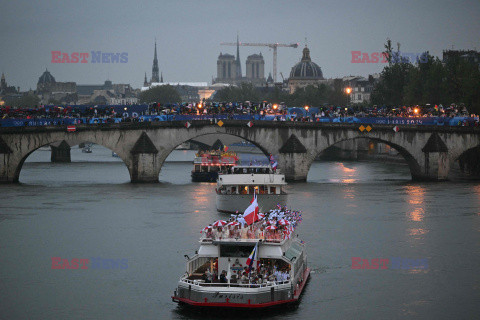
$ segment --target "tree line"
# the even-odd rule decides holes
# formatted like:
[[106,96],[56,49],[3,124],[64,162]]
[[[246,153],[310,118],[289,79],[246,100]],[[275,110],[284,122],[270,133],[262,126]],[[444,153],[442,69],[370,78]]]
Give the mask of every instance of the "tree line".
[[402,59],[399,44],[397,44],[397,52],[392,49],[391,40],[387,40],[385,47],[388,63],[381,73],[380,79],[374,88],[371,97],[371,104],[395,106],[406,105],[423,105],[427,104],[436,105],[464,104],[472,113],[480,113],[480,71],[478,63],[454,56],[450,57],[443,62],[437,57],[430,55],[428,51],[423,53],[422,58],[414,64],[409,60]]

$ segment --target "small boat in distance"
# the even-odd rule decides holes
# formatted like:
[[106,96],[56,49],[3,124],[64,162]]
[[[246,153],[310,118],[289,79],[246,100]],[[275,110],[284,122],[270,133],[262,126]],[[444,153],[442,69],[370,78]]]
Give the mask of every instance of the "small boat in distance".
[[298,303],[301,295],[309,278],[310,270],[307,265],[307,256],[305,243],[298,238],[295,229],[301,221],[301,212],[288,210],[280,207],[264,214],[259,214],[255,222],[242,228],[240,215],[229,222],[220,220],[207,227],[202,231],[203,235],[200,240],[200,248],[192,258],[187,257],[186,271],[180,279],[172,297],[173,301],[190,308],[217,311],[229,309],[242,310],[254,309],[259,310]]
[[199,151],[196,155],[194,161],[194,167],[191,173],[192,182],[214,182],[217,180],[219,172],[224,172],[229,170],[233,166],[237,164],[239,160],[236,153],[231,152],[227,152],[216,150],[210,151]]
[[216,196],[216,207],[218,211],[228,213],[235,213],[238,208],[246,208],[250,204],[253,194],[257,194],[259,204],[261,204],[260,211],[266,211],[275,208],[278,203],[287,203],[287,194],[284,189],[286,185],[285,177],[279,170],[275,170],[269,165],[250,165],[248,166],[235,166],[225,173],[221,173],[217,181]]
[[82,153],[92,153],[92,150],[91,145],[85,145],[82,149]]

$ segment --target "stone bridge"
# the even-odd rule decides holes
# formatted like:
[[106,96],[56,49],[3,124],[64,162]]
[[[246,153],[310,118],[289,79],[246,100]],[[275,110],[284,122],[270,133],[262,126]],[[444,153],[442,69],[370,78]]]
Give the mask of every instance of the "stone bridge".
[[211,121],[191,121],[191,125],[188,129],[185,122],[156,122],[89,125],[76,125],[76,132],[67,132],[66,126],[26,127],[0,128],[0,182],[18,182],[21,169],[26,158],[37,149],[43,146],[70,147],[87,141],[101,145],[117,153],[128,168],[132,182],[156,182],[165,159],[176,147],[184,142],[197,137],[210,134],[227,134],[237,136],[258,146],[264,153],[278,156],[279,167],[289,181],[299,181],[306,180],[309,169],[316,156],[327,148],[339,142],[361,138],[366,138],[385,143],[395,149],[405,158],[414,180],[445,180],[454,161],[465,152],[480,145],[480,128],[464,127],[418,126],[411,125],[399,126],[399,131],[395,132],[392,125],[371,125],[371,130],[360,130],[358,124],[255,121],[252,127],[247,126],[248,121],[226,120],[221,126]]

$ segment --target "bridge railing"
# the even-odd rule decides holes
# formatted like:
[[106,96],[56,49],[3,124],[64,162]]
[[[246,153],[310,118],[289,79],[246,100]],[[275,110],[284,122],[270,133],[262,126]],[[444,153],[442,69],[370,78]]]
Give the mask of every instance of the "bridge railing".
[[[184,119],[185,115],[181,117],[164,119],[141,117],[127,120],[119,118],[107,118],[103,119],[97,118],[92,119],[82,118],[8,119],[0,120],[0,130],[4,131],[8,128],[62,128],[73,125],[79,128],[121,128],[130,129],[150,127],[184,127],[187,121],[194,126],[217,125],[220,120],[226,125],[231,126],[244,126],[252,119],[220,119],[217,117],[203,117],[200,119]],[[315,118],[314,122],[310,117],[309,121],[277,121],[265,119],[254,119],[254,125],[270,126],[274,127],[283,126],[324,126],[328,127],[343,126],[350,126],[354,127],[362,125],[370,125],[378,127],[384,126],[421,127],[479,127],[479,118],[467,117],[441,118],[440,117],[418,118],[362,118],[348,117],[346,118]]]

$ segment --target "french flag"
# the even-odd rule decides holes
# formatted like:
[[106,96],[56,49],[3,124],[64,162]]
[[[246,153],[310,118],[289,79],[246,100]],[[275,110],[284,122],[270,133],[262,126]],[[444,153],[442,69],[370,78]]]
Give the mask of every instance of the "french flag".
[[255,259],[256,260],[257,260],[258,242],[257,242],[251,253],[246,262],[246,264],[250,267],[248,268],[248,272],[249,274],[252,269],[254,264]]
[[278,169],[277,168],[277,164],[278,165],[277,161],[275,161],[271,164],[271,168],[274,170]]
[[254,191],[254,196],[252,201],[248,208],[244,211],[243,217],[248,225],[250,225],[256,221],[258,220],[258,216],[259,208],[257,200],[256,194]]

